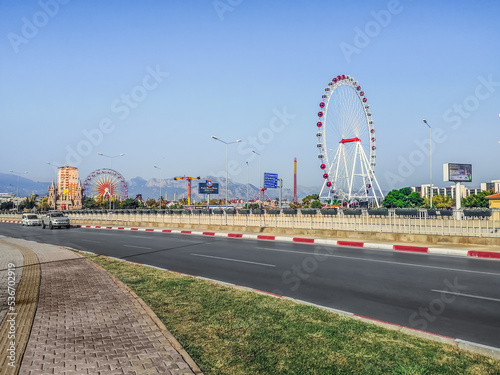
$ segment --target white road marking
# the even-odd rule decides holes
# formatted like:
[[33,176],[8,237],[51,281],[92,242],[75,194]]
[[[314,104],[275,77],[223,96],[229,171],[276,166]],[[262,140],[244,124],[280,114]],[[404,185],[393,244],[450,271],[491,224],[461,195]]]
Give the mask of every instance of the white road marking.
[[195,256],[211,258],[224,260],[238,262],[253,264],[265,266],[270,267],[276,267],[276,265],[261,263],[249,261],[233,259],[221,257],[198,254],[195,254],[193,253],[189,255]]
[[430,290],[433,292],[449,294],[466,297],[480,299],[494,301],[496,302],[500,302],[500,299],[479,296],[461,293],[454,292],[442,290]]
[[96,241],[92,240],[82,239],[81,241],[87,242],[100,243],[102,242],[100,241]]
[[135,246],[129,245],[122,245],[125,247],[134,248],[145,249],[152,250],[152,248],[148,247]]
[[[400,265],[412,267],[416,267],[436,269],[442,270],[455,271],[469,273],[473,273],[487,275],[500,276],[500,273],[496,273],[479,271],[468,270],[451,268],[434,266],[406,263],[390,261],[379,260],[345,256],[329,254],[322,253],[318,256],[341,258],[372,262],[381,263]],[[297,251],[276,249],[264,247],[255,247],[258,249],[268,250],[280,252],[296,253],[310,255],[314,255],[314,253],[308,252]]]
[[148,236],[130,236],[134,238],[147,239],[152,239]]

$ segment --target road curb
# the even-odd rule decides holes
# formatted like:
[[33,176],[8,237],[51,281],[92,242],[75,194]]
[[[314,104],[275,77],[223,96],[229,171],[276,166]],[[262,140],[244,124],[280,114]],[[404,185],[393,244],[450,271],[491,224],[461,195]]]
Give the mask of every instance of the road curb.
[[243,233],[210,232],[173,229],[143,228],[131,227],[117,227],[82,225],[81,228],[86,229],[125,230],[149,232],[207,236],[212,237],[219,237],[241,239],[249,239],[263,241],[291,242],[308,244],[329,245],[346,247],[361,248],[369,250],[372,249],[414,253],[443,255],[460,256],[488,259],[496,259],[500,260],[500,252],[494,252],[458,249],[446,248],[435,248],[420,246],[387,244],[383,243],[375,243],[329,239],[301,237],[291,237]]

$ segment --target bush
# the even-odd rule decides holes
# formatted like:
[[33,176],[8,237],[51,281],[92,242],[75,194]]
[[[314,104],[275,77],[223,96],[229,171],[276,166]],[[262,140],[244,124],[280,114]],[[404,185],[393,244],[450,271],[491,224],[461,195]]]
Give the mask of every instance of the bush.
[[282,212],[280,210],[274,209],[269,209],[268,211],[267,209],[267,214],[272,215],[278,215]]
[[369,215],[378,216],[388,216],[388,209],[386,208],[380,208],[376,209],[369,209],[368,212]]
[[345,209],[347,210],[343,210],[344,215],[347,216],[358,216],[362,214],[362,210],[358,209]]
[[332,215],[337,215],[337,209],[335,208],[331,209],[322,209],[320,210],[321,214],[326,216],[327,215],[334,216]]
[[413,217],[417,217],[419,216],[418,211],[418,209],[396,209],[395,212],[396,215],[400,216]]
[[478,209],[476,210],[464,210],[464,216],[467,217],[490,217],[492,213],[491,214],[491,210],[487,209]]
[[317,210],[315,209],[301,209],[301,214],[304,215],[315,215],[317,214]]
[[296,215],[297,213],[297,209],[283,209],[283,214],[290,215]]

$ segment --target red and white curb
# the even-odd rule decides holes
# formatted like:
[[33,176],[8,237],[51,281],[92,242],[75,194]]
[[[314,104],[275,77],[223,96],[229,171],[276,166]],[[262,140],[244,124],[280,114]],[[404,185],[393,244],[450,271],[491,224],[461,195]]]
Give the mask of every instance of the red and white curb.
[[21,221],[13,220],[0,220],[0,222],[9,223],[21,223]]
[[[201,276],[196,276],[151,265],[128,261],[129,260],[106,256],[109,258],[120,261],[153,268],[178,274],[184,276],[191,277],[216,283],[221,285],[233,287],[239,289],[258,293],[276,298],[289,300],[298,303],[316,307],[339,315],[348,317],[371,324],[377,325],[387,329],[398,331],[402,333],[411,335],[450,345],[469,351],[500,359],[500,348],[497,348],[460,339],[428,332],[376,319],[325,306],[316,304],[310,302],[256,289]],[[88,251],[76,250],[94,255],[100,255]],[[67,247],[68,250],[76,251],[73,249]]]
[[470,250],[425,247],[409,245],[394,245],[390,244],[362,242],[345,240],[327,239],[320,239],[282,236],[233,233],[206,231],[199,231],[172,229],[146,228],[132,227],[97,226],[82,225],[81,228],[92,229],[124,230],[150,232],[207,236],[231,238],[237,238],[270,241],[291,242],[324,245],[329,245],[361,248],[387,250],[402,252],[422,253],[444,255],[462,256],[492,259],[500,259],[500,252],[494,252]]

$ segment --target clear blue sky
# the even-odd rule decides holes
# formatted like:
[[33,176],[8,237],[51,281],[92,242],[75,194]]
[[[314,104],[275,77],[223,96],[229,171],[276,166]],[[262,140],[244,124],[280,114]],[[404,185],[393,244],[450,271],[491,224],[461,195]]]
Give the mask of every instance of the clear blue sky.
[[[113,161],[113,167],[129,179],[140,175],[147,179],[160,176],[154,165],[162,167],[162,178],[184,175],[203,176],[225,172],[225,146],[209,137],[213,134],[226,141],[242,139],[242,144],[229,146],[232,179],[246,183],[248,159],[250,182],[258,185],[259,161],[251,152],[252,147],[262,154],[262,170],[283,176],[286,189],[293,186],[293,157],[298,157],[299,185],[320,186],[323,181],[318,161],[315,136],[318,107],[325,85],[337,74],[348,74],[359,80],[371,104],[377,131],[377,177],[383,189],[423,184],[429,180],[429,157],[419,151],[418,142],[428,141],[429,130],[421,120],[425,117],[434,128],[433,167],[434,182],[442,186],[442,163],[449,162],[473,163],[474,185],[500,177],[497,161],[500,157],[500,2],[443,1],[439,2],[408,1],[298,1],[276,2],[255,0],[185,1],[27,1],[0,0],[0,119],[1,129],[0,172],[27,171],[30,179],[49,181],[55,174],[45,162],[77,165],[82,179],[93,170],[110,166],[110,160],[97,155],[98,151],[108,155],[127,154]],[[257,138],[259,147],[247,144]],[[358,31],[368,34],[363,40]]]

